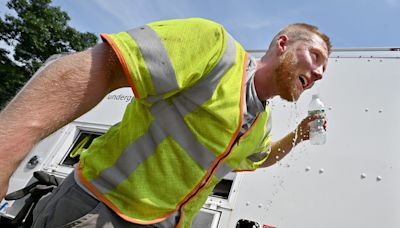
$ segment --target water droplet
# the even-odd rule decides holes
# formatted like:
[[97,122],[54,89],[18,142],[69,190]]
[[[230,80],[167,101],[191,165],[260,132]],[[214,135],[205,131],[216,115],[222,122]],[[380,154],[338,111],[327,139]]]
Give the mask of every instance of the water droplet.
[[258,208],[262,208],[263,206],[264,205],[260,204],[259,203]]
[[324,169],[322,167],[319,171],[320,174],[324,173]]
[[309,167],[308,165],[305,169],[305,171],[310,171],[311,169],[310,165]]
[[282,151],[281,150],[281,148],[278,148],[278,152]]
[[274,157],[277,159],[275,160],[279,160],[279,156]]
[[382,113],[384,111],[381,109],[377,112]]
[[327,110],[332,110],[332,106],[331,106],[327,108],[329,109]]
[[382,179],[382,176],[377,176],[376,180],[379,181],[383,180]]
[[364,173],[361,174],[361,179],[364,179],[368,176]]
[[365,112],[368,112],[370,110],[367,108],[366,107]]
[[249,206],[250,204],[251,203],[247,201],[246,204],[246,206]]

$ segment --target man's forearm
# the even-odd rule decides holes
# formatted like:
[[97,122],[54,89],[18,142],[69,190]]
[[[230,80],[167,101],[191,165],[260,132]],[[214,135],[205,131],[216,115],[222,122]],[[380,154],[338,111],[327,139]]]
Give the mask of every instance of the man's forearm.
[[113,74],[112,69],[114,62],[109,60],[109,48],[101,45],[92,50],[69,55],[49,65],[32,79],[16,97],[0,114],[0,189],[1,187],[0,196],[2,199],[4,192],[3,185],[7,184],[10,176],[25,156],[37,142],[94,107],[113,87],[111,77]]
[[295,136],[295,132],[290,132],[290,133],[280,140],[271,143],[271,151],[267,160],[263,163],[261,167],[266,167],[270,166],[274,164],[285,157],[293,148],[293,147],[297,145],[301,140]]
[[[317,115],[311,115],[313,116],[308,116],[303,119],[299,124],[296,129],[288,134],[282,139],[272,143],[271,147],[271,151],[267,160],[263,163],[261,167],[267,167],[273,165],[287,155],[295,146],[301,142],[309,140],[309,136],[310,128],[309,123],[315,120],[321,118]],[[326,128],[326,122],[324,126]]]

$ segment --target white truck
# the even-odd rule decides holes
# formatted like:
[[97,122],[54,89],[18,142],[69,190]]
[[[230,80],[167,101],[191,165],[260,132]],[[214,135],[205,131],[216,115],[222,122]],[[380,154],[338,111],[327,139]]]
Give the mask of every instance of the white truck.
[[[272,137],[275,141],[297,127],[298,122],[307,115],[307,108],[312,94],[318,93],[325,104],[328,121],[327,141],[324,145],[314,146],[306,142],[299,145],[276,165],[253,172],[230,173],[217,185],[193,223],[193,227],[203,228],[258,227],[267,228],[271,227],[288,228],[298,227],[333,228],[341,227],[350,228],[396,228],[400,227],[400,141],[400,118],[400,48],[369,48],[365,49],[335,49],[329,59],[329,65],[323,80],[318,82],[312,89],[304,93],[297,103],[288,103],[277,97],[269,101],[272,112],[273,124]],[[36,145],[12,176],[8,192],[12,192],[26,186],[33,181],[32,176],[33,172],[41,170],[62,179],[73,170],[73,165],[78,161],[77,157],[72,158],[70,153],[76,153],[76,148],[85,149],[94,138],[106,132],[109,127],[121,120],[125,106],[134,98],[129,88],[123,88],[112,92],[104,98],[102,102],[89,112],[59,130]],[[13,201],[0,201],[0,226],[5,227],[24,205],[24,199]],[[259,57],[264,51],[250,51],[254,56]]]

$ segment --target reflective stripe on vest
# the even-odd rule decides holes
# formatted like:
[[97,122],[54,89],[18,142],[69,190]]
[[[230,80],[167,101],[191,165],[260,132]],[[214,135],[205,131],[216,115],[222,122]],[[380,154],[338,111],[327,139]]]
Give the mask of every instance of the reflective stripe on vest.
[[[141,53],[143,57],[151,76],[156,93],[159,94],[167,92],[178,88],[178,82],[177,84],[175,73],[168,55],[160,39],[156,33],[152,29],[147,26],[144,26],[127,31],[129,32],[127,33],[132,36],[132,37],[138,45]],[[157,50],[159,55],[157,59],[152,58],[155,56],[150,53],[155,49]],[[161,76],[167,78],[167,80],[163,79],[162,81],[160,78]],[[165,83],[166,80],[169,83]]]
[[[150,126],[149,131],[126,148],[115,164],[115,165],[101,172],[97,178],[91,181],[92,185],[103,194],[114,189],[130,175],[137,167],[141,163],[153,154],[157,145],[168,136],[172,136],[190,155],[205,170],[209,169],[216,158],[215,155],[202,145],[198,141],[183,121],[183,117],[209,99],[213,94],[221,78],[230,67],[235,63],[236,51],[234,39],[228,34],[226,48],[222,58],[209,74],[189,89],[173,99],[173,105],[169,105],[164,101],[160,101],[154,104],[151,108],[151,112],[154,118],[154,122]],[[167,77],[170,78],[172,74],[170,70],[172,67],[167,55],[162,56],[162,67],[152,59],[146,59],[146,48],[149,44],[154,45],[161,49],[160,53],[164,53],[163,48],[164,48],[154,36],[158,36],[152,30],[146,27],[141,27],[137,29],[131,30],[129,34],[133,37],[138,44],[141,51],[144,51],[143,55],[154,82],[155,89],[164,91],[165,89],[161,83],[157,83],[157,77],[161,68],[165,68],[168,72]],[[228,173],[233,170],[225,164],[222,164],[215,175],[222,179]],[[192,97],[190,104],[184,97],[189,96],[195,91],[201,89],[200,96]],[[205,89],[204,84],[210,85]],[[178,109],[175,111],[170,111],[173,109]],[[141,31],[138,35],[137,31]]]

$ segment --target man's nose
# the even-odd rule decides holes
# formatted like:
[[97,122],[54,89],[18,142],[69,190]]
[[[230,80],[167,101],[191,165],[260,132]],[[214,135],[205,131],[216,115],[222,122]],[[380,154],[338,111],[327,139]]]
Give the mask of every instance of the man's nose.
[[323,76],[323,66],[320,66],[318,67],[312,71],[313,79],[314,81],[321,80]]

